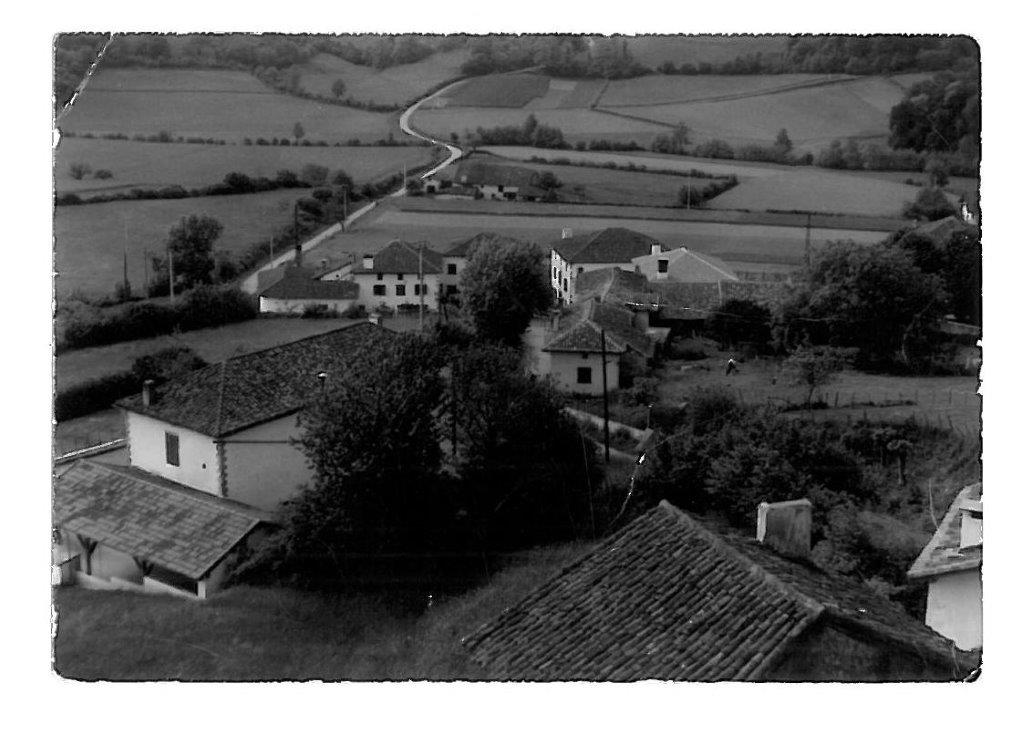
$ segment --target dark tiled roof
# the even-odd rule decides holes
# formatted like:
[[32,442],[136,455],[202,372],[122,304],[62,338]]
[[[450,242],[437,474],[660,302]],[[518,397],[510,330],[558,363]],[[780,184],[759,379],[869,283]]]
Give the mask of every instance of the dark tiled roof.
[[[546,342],[542,349],[547,352],[573,352],[600,353],[602,348],[601,327],[588,319],[577,319],[572,321]],[[605,349],[607,353],[616,354],[626,353],[626,345],[619,341],[614,335],[609,335],[606,331],[605,340]]]
[[494,164],[490,162],[469,160],[459,164],[453,178],[459,184],[479,186],[503,186],[516,187],[521,189],[534,186],[539,175],[537,171],[524,167]]
[[982,497],[982,483],[976,483],[961,490],[952,503],[935,533],[913,564],[907,577],[916,578],[928,577],[940,574],[978,568],[982,561],[982,548],[979,546],[960,551],[960,510],[963,503],[980,501]]
[[323,281],[315,279],[313,269],[292,267],[286,270],[283,277],[261,292],[260,296],[273,299],[313,299],[334,300],[355,299],[358,295],[358,285],[351,281],[339,280]]
[[183,375],[159,386],[156,398],[148,407],[144,406],[140,394],[118,402],[118,406],[214,437],[219,437],[298,411],[307,404],[319,389],[317,374],[324,370],[331,380],[344,375],[349,360],[372,341],[392,338],[395,334],[381,327],[363,322],[305,339],[229,359]]
[[937,243],[941,243],[946,240],[949,236],[955,233],[974,230],[976,226],[967,224],[956,215],[951,215],[936,221],[929,222],[919,226],[913,230],[915,233],[932,238]]
[[422,245],[422,253],[423,273],[428,274],[435,274],[440,273],[442,266],[442,258],[440,254],[431,249],[430,245],[425,242],[410,243],[405,241],[395,240],[373,255],[373,267],[368,269],[362,267],[361,263],[354,268],[351,273],[419,273],[420,255],[420,249]]
[[260,523],[270,520],[266,514],[250,507],[188,488],[135,468],[111,466],[82,459],[64,471],[54,482],[54,523],[63,530],[83,536],[194,579],[200,579]]
[[652,678],[699,681],[760,680],[789,650],[797,636],[815,622],[830,618],[870,633],[886,649],[911,649],[934,662],[949,665],[951,643],[856,581],[827,574],[807,564],[782,558],[753,540],[711,528],[663,501],[463,641],[472,656],[494,678],[538,680],[635,680]]
[[658,301],[657,295],[653,292],[646,277],[631,270],[626,271],[617,267],[610,267],[585,272],[577,276],[576,287],[577,299],[584,300],[590,298],[598,298],[603,302],[627,305],[647,306],[652,305]]
[[661,244],[657,239],[629,229],[615,227],[602,230],[597,232],[564,238],[553,242],[550,246],[564,259],[572,263],[630,263],[633,258],[650,254],[652,244]]

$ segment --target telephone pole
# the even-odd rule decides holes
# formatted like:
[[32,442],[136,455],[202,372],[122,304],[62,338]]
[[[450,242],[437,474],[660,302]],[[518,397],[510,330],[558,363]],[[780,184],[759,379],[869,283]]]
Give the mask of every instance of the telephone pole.
[[605,330],[601,329],[601,350],[602,372],[603,394],[604,431],[605,464],[610,463],[610,449],[609,406],[607,376],[607,359]]

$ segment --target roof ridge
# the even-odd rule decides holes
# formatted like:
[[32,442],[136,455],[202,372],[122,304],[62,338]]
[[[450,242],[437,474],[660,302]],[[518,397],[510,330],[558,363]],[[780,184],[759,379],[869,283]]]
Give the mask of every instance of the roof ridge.
[[[363,325],[373,324],[364,319],[331,330],[281,343],[257,350],[240,354],[229,356],[220,362],[224,363],[251,357],[297,344],[322,338]],[[378,325],[374,325],[379,329],[389,329]]]

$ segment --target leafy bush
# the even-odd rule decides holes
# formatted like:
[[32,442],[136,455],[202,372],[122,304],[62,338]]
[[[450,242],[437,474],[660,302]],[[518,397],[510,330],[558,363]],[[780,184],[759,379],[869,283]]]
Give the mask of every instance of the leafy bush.
[[97,169],[93,175],[95,179],[105,180],[113,177],[113,173],[107,169]]
[[56,393],[54,404],[55,419],[59,422],[104,410],[119,399],[141,390],[141,383],[133,371],[124,371],[81,383]]

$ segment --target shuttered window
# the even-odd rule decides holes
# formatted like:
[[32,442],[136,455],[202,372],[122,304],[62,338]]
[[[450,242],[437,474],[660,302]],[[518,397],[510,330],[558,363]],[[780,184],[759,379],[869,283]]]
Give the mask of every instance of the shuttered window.
[[165,432],[165,442],[166,460],[167,464],[178,467],[180,465],[179,448],[179,437],[176,433]]

